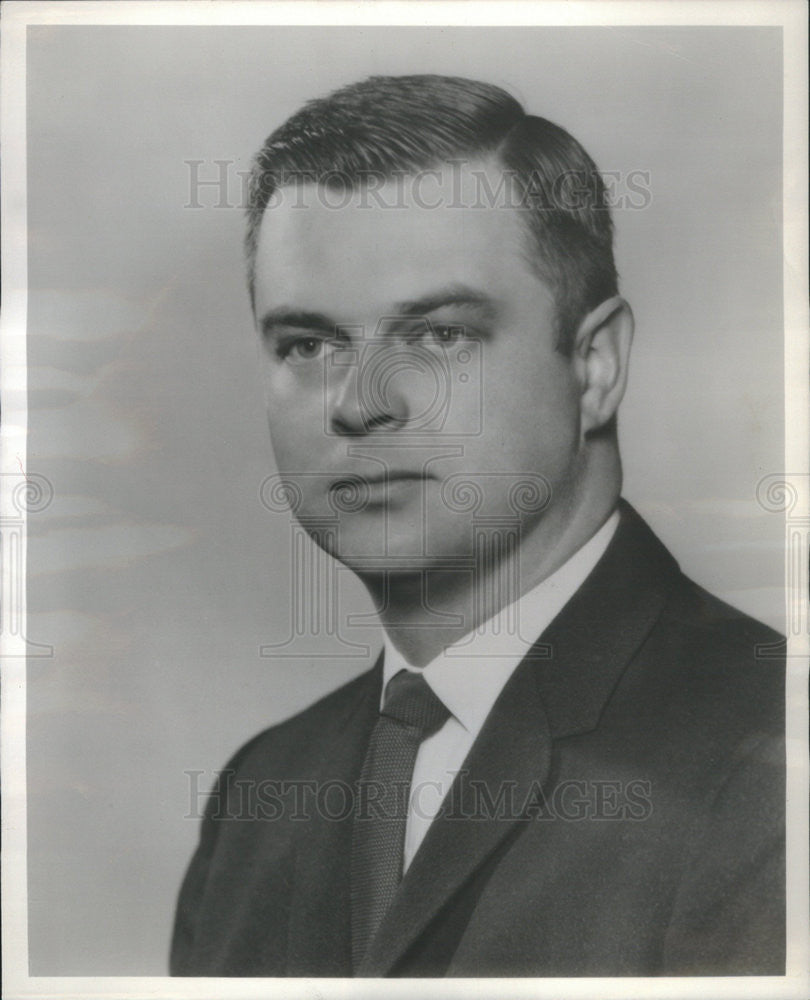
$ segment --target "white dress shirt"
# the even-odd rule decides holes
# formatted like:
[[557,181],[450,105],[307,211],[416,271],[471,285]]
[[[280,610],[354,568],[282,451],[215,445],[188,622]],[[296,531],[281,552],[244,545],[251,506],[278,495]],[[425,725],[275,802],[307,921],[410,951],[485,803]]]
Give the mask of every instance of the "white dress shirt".
[[451,645],[422,669],[409,664],[385,635],[383,675],[383,697],[388,681],[401,670],[422,671],[424,678],[451,714],[444,726],[420,745],[414,766],[404,851],[404,871],[409,866],[454,779],[480,731],[486,718],[510,676],[546,628],[583,583],[605,551],[620,520],[615,510],[595,535],[556,571],[512,604],[503,609],[472,632]]

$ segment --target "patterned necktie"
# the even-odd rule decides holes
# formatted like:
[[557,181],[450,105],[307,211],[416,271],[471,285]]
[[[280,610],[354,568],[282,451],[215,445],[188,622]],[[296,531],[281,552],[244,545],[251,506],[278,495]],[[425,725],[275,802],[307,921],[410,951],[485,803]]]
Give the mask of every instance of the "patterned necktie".
[[370,942],[394,896],[402,876],[404,846],[411,778],[418,749],[422,741],[439,730],[450,714],[420,673],[401,670],[387,685],[384,704],[370,740],[359,784],[358,805],[354,820],[351,866],[352,896],[352,952],[355,969],[359,966]]

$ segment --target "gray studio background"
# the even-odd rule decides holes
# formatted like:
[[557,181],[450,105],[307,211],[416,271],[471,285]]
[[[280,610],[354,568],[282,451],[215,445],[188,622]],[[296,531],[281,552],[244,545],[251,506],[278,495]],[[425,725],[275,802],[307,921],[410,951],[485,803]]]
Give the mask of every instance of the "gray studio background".
[[[581,140],[603,171],[649,171],[652,201],[643,209],[616,212],[619,268],[637,319],[637,338],[621,426],[628,498],[646,516],[693,578],[731,602],[783,630],[783,520],[756,503],[757,482],[783,468],[781,233],[781,48],[778,28],[532,29],[45,27],[28,29],[29,471],[47,477],[55,493],[48,508],[29,517],[29,640],[52,645],[53,655],[31,658],[28,691],[30,973],[37,975],[163,975],[175,895],[198,832],[186,771],[201,770],[201,791],[240,743],[368,666],[379,645],[374,628],[352,630],[353,647],[329,636],[302,639],[268,659],[258,648],[291,635],[290,519],[261,505],[260,485],[272,469],[241,262],[242,208],[219,206],[215,187],[199,190],[200,209],[189,208],[189,160],[203,160],[200,178],[216,178],[215,160],[228,161],[230,203],[241,201],[239,176],[266,135],[304,100],[371,73],[441,72],[482,78],[509,87],[533,111],[560,123]],[[360,588],[343,575],[343,599],[369,609]]]

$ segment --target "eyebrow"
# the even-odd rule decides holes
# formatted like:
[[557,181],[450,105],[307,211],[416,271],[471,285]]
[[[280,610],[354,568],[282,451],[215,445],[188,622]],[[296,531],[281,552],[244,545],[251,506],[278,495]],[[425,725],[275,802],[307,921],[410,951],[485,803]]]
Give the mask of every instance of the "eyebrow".
[[417,299],[404,301],[396,304],[395,311],[399,314],[405,316],[416,316],[425,315],[444,307],[453,306],[471,307],[484,314],[489,318],[494,318],[497,313],[497,307],[495,301],[489,296],[484,293],[465,285],[453,284],[429,293]]
[[[496,303],[491,297],[466,285],[454,284],[438,289],[416,299],[402,301],[394,305],[393,311],[398,316],[414,317],[426,315],[444,307],[461,306],[475,309],[491,320],[497,313]],[[268,336],[278,327],[319,331],[333,336],[342,325],[326,314],[282,306],[265,313],[260,322],[260,328],[263,335]]]
[[267,311],[260,321],[260,328],[263,335],[268,337],[275,328],[284,327],[311,330],[315,330],[334,335],[339,324],[332,318],[322,313],[292,309],[285,306]]

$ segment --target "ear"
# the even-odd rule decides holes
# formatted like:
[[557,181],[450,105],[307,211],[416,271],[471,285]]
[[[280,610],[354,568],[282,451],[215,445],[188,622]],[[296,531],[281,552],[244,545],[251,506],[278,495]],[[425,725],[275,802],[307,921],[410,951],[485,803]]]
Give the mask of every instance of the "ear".
[[582,320],[576,334],[574,350],[574,363],[581,387],[580,410],[582,435],[606,426],[615,415],[625,391],[634,326],[632,311],[626,301],[618,295],[603,302]]

